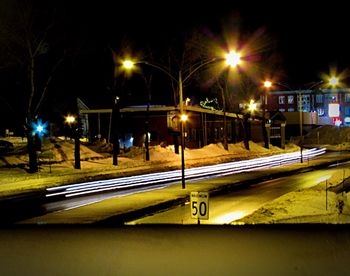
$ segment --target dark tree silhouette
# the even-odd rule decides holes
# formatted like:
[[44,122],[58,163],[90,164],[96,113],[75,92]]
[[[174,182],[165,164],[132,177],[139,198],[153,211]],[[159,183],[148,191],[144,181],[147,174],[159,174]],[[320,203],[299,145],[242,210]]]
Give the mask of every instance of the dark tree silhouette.
[[55,8],[44,1],[13,1],[5,0],[0,2],[0,42],[1,60],[4,68],[16,68],[23,73],[23,94],[19,95],[21,99],[25,104],[25,117],[24,124],[28,141],[29,167],[29,172],[38,172],[37,155],[34,143],[34,137],[32,125],[39,113],[41,107],[48,92],[50,84],[57,69],[63,61],[63,55],[56,56],[57,51],[53,51],[53,44],[56,40],[51,35],[55,27]]

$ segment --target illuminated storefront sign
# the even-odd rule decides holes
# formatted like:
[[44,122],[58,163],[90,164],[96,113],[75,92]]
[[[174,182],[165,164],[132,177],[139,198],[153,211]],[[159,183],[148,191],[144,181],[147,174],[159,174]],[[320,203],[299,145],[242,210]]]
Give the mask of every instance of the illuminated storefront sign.
[[343,123],[341,118],[337,117],[333,117],[335,118],[332,118],[333,123],[335,126],[339,126]]
[[350,117],[345,117],[344,119],[344,123],[348,125],[350,124]]
[[331,117],[338,117],[340,116],[340,112],[339,103],[329,103],[328,108],[328,116]]

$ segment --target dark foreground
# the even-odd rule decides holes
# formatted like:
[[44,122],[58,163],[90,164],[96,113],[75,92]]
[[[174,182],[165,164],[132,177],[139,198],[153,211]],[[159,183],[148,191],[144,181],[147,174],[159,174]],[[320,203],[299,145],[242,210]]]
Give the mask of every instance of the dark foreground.
[[0,229],[0,275],[7,275],[344,275],[349,273],[348,262],[350,255],[350,225],[331,225],[306,224],[302,225],[268,225],[246,226],[176,226],[172,225],[154,226],[124,226],[118,227],[78,226],[48,226],[12,227]]

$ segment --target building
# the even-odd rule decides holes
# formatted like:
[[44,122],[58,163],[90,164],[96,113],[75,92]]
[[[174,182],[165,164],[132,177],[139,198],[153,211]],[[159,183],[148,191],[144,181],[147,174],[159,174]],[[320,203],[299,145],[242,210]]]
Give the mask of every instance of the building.
[[[179,110],[173,106],[150,106],[148,110],[146,106],[132,106],[120,108],[120,116],[119,131],[120,143],[122,147],[139,146],[144,145],[145,137],[146,121],[148,121],[149,142],[154,145],[161,144],[169,145],[178,143],[178,137],[180,134]],[[222,111],[206,109],[195,106],[186,106],[185,111],[189,118],[185,125],[186,147],[195,148],[199,148],[211,143],[222,142],[224,135],[224,114]],[[111,141],[112,131],[112,109],[80,109],[80,116],[85,118],[83,122],[87,129],[82,132],[88,134],[91,141],[95,138],[104,138],[108,141]],[[229,143],[242,141],[247,134],[244,127],[242,114],[232,113],[226,112],[226,130]],[[257,141],[262,139],[257,133],[253,139]],[[252,122],[253,125],[259,126],[259,122]]]
[[269,91],[267,98],[267,110],[277,110],[283,113],[287,121],[287,137],[300,135],[300,127],[303,131],[307,131],[312,128],[323,125],[341,125],[350,126],[350,88],[334,88],[335,89],[299,90],[275,91]]

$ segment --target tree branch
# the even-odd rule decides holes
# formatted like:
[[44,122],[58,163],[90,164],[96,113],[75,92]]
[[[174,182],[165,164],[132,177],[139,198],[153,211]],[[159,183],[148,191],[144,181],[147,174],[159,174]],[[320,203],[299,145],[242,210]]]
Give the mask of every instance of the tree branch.
[[63,56],[54,66],[47,80],[40,98],[35,108],[34,113],[34,114],[38,114],[37,113],[46,94],[48,89],[48,87],[53,78],[53,75],[54,73],[57,69],[59,65],[63,62],[64,58]]

